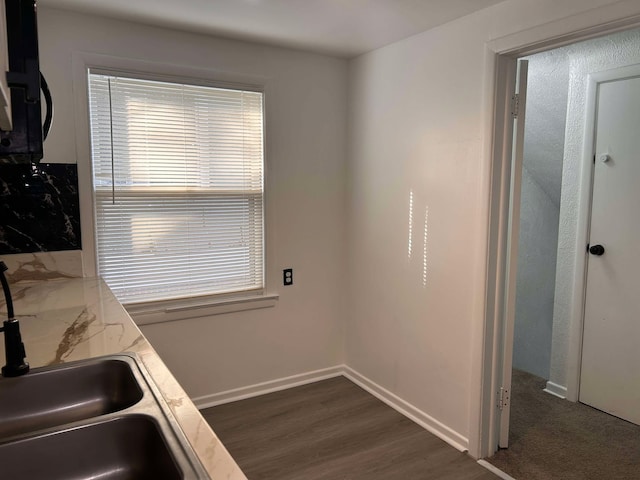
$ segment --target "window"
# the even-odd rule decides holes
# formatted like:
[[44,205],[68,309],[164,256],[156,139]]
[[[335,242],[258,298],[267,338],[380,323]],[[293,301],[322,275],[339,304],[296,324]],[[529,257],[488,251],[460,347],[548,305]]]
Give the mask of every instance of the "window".
[[259,92],[155,81],[111,75],[89,71],[89,94],[98,271],[122,303],[132,303],[235,292],[262,291],[264,286],[263,219],[263,94]]

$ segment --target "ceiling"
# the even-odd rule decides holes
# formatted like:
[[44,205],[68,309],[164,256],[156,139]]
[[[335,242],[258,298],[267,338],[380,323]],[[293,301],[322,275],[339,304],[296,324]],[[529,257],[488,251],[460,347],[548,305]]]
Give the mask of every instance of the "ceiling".
[[289,47],[344,57],[353,57],[503,1],[499,0],[107,0],[38,0],[39,6],[58,8],[96,14],[177,29]]

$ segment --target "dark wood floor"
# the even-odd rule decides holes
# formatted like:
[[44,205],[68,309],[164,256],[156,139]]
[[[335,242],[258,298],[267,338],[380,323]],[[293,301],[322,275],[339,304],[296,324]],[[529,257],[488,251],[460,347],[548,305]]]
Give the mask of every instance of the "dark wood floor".
[[312,384],[203,410],[202,413],[250,480],[424,480],[428,479],[449,480],[492,480],[499,478],[479,465],[470,456],[459,452],[343,377],[338,377]]

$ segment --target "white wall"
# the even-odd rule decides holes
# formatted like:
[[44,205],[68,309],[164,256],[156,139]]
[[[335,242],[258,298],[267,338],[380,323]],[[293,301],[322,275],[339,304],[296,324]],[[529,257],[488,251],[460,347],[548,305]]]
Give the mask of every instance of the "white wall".
[[[190,395],[197,397],[343,363],[344,346],[343,317],[345,296],[343,290],[345,247],[344,239],[347,63],[341,59],[192,34],[44,8],[38,11],[41,60],[41,68],[47,78],[55,99],[56,115],[50,136],[45,145],[45,162],[89,162],[89,158],[77,158],[75,137],[88,136],[86,120],[74,116],[75,97],[85,95],[85,91],[72,85],[72,56],[77,52],[107,55],[214,71],[229,79],[235,76],[264,79],[266,86],[267,237],[269,290],[281,296],[274,308],[145,326],[143,331]],[[281,286],[282,268],[294,268],[295,285],[285,288]]]
[[580,342],[574,326],[581,321],[572,309],[572,301],[574,285],[576,247],[576,238],[578,234],[579,204],[581,178],[583,169],[592,167],[587,158],[586,166],[583,154],[584,128],[586,111],[587,80],[588,74],[628,65],[640,63],[640,30],[636,29],[573,45],[563,48],[570,60],[570,69],[569,98],[565,139],[565,153],[562,186],[557,263],[552,350],[549,382],[566,389],[570,381],[569,370],[577,368],[576,359],[569,358],[570,342]]
[[517,274],[516,303],[513,356],[513,367],[549,379],[553,316],[556,260],[564,142],[569,76],[569,59],[561,50],[541,53],[528,57],[529,65],[527,87],[527,101],[525,129]]
[[[533,42],[583,27],[584,16],[574,20],[574,15],[611,2],[575,0],[526,2],[511,0],[357,58],[350,63],[349,199],[349,223],[350,299],[347,330],[347,364],[456,432],[462,439],[477,435],[480,358],[484,317],[487,224],[494,63],[484,44],[498,38],[502,45],[515,40],[503,37],[520,32]],[[604,9],[585,20],[592,25],[605,20]],[[410,229],[409,199],[413,191],[413,221]],[[523,36],[514,42],[527,43]]]
[[518,259],[515,326],[514,333],[513,367],[536,375],[545,379],[549,378],[552,335],[556,257],[558,236],[558,222],[559,206],[554,204],[546,193],[534,179],[527,169],[523,167],[522,182],[522,197]]

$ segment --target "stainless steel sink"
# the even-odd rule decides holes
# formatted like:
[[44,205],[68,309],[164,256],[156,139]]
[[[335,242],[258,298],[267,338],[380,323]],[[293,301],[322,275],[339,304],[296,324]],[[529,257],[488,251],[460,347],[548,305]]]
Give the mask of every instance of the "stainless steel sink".
[[209,478],[152,379],[135,355],[121,354],[33,370],[25,376],[14,378],[0,378],[0,477],[14,480],[59,479],[185,479],[192,480]]
[[183,474],[170,451],[157,424],[152,417],[140,415],[130,415],[74,428],[28,438],[0,446],[0,462],[3,478],[36,480],[91,479],[98,478],[102,480],[139,479],[162,479],[171,480],[183,478]]
[[133,405],[142,399],[143,393],[128,362],[120,359],[103,359],[65,365],[53,368],[36,369],[24,376],[11,378],[0,378],[0,439],[22,433],[65,424],[122,410]]

